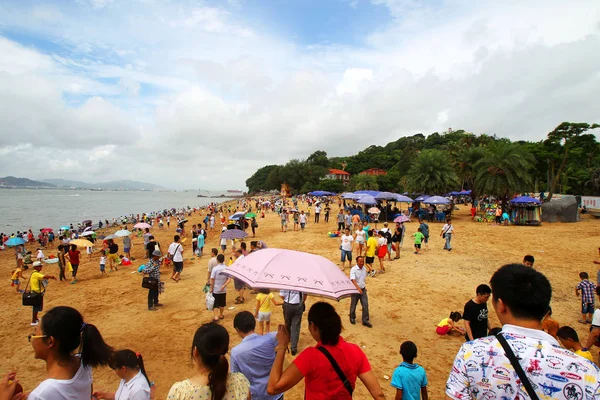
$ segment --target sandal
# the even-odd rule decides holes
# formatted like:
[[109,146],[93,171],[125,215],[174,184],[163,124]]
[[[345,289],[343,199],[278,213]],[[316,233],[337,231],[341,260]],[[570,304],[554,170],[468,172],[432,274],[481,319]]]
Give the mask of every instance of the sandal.
[[220,316],[219,317],[220,320],[224,319],[224,315],[222,315]]
[[579,323],[583,324],[587,324],[587,321],[583,320],[578,320]]

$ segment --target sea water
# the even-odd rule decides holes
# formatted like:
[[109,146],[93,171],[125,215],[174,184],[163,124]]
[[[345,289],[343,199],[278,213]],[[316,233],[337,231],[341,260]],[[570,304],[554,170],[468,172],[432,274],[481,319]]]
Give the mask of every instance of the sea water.
[[56,232],[60,226],[80,223],[85,220],[92,220],[94,225],[107,219],[112,223],[112,218],[133,214],[148,213],[171,208],[194,207],[204,206],[212,202],[221,202],[228,199],[209,197],[197,197],[198,191],[101,191],[46,189],[1,189],[0,194],[0,231],[9,234],[29,229],[36,233],[42,228],[53,228]]

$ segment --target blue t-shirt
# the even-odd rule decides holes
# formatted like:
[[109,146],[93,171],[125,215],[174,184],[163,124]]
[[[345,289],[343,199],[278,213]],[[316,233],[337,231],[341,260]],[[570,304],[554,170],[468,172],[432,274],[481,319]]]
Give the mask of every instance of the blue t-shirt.
[[421,396],[421,388],[426,387],[428,383],[424,368],[417,364],[411,364],[403,362],[394,370],[391,382],[391,386],[395,388],[403,391],[402,396],[403,400],[420,400]]
[[419,227],[421,228],[421,232],[425,237],[429,236],[429,227],[425,222],[421,223]]

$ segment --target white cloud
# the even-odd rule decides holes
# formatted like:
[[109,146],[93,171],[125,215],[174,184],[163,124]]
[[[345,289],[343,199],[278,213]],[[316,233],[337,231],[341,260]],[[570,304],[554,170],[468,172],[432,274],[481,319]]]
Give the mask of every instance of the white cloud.
[[[246,5],[233,1],[227,9],[206,6],[201,2],[154,2],[143,0],[120,2],[89,0],[84,8],[54,7],[18,11],[4,8],[8,25],[46,38],[67,51],[47,54],[43,49],[23,46],[0,36],[0,174],[14,174],[10,165],[22,165],[21,173],[33,178],[66,177],[94,181],[121,178],[148,180],[170,187],[240,188],[255,169],[268,163],[282,163],[293,157],[305,157],[320,148],[332,155],[352,154],[371,144],[383,144],[402,135],[445,130],[448,126],[503,136],[538,140],[563,120],[594,122],[598,115],[595,96],[599,91],[600,8],[594,0],[492,1],[451,0],[428,3],[412,0],[372,0],[380,7],[388,7],[394,21],[366,37],[363,43],[301,46],[240,17]],[[60,21],[60,25],[36,24],[36,20]],[[33,152],[38,163],[27,162]]]

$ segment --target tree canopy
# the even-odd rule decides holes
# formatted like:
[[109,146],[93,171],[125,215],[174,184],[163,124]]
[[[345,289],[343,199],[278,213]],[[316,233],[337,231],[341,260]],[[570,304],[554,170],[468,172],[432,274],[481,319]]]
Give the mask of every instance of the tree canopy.
[[[322,190],[337,192],[356,190],[363,188],[377,189],[382,191],[440,194],[453,190],[470,189],[476,194],[488,194],[502,196],[524,191],[531,192],[545,191],[584,195],[600,195],[600,143],[591,131],[600,127],[598,124],[563,122],[547,135],[545,139],[537,142],[523,141],[512,142],[508,139],[486,134],[476,134],[461,130],[451,130],[441,133],[436,132],[426,135],[419,133],[401,138],[384,146],[372,145],[352,156],[329,158],[324,150],[316,151],[304,160],[294,159],[283,165],[267,165],[257,170],[246,182],[250,192],[279,189],[282,182],[287,182],[295,193]],[[348,171],[352,176],[348,184],[324,178],[330,167]],[[364,177],[358,173],[371,168],[379,168],[387,171],[387,175]]]

